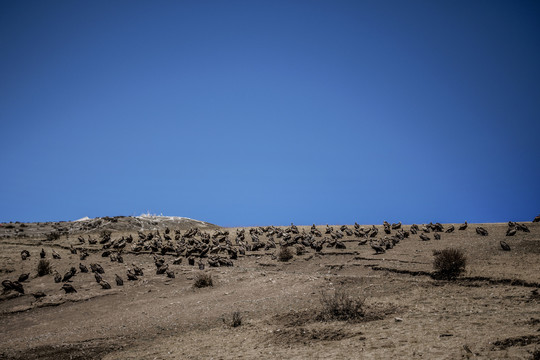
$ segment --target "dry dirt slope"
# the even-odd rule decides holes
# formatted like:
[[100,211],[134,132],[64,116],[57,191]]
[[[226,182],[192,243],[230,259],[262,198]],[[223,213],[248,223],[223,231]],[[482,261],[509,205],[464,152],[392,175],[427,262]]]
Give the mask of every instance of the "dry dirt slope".
[[[174,254],[165,254],[163,258],[175,275],[174,280],[156,273],[153,253],[123,251],[124,263],[112,262],[102,255],[101,245],[79,244],[77,230],[48,243],[39,233],[25,238],[9,236],[1,239],[0,279],[16,280],[21,273],[30,273],[30,279],[24,282],[25,296],[12,291],[5,292],[0,299],[0,358],[15,359],[179,359],[251,359],[255,358],[384,359],[455,359],[459,358],[498,359],[528,359],[540,345],[539,271],[540,267],[540,225],[527,222],[530,232],[519,232],[513,237],[505,237],[507,224],[470,224],[467,230],[441,234],[441,240],[421,241],[418,235],[412,235],[385,253],[377,255],[369,245],[362,245],[356,236],[344,236],[345,249],[324,246],[320,254],[311,249],[287,262],[279,262],[274,255],[277,249],[260,250],[239,256],[232,267],[209,267],[205,257],[206,269],[202,271],[183,260],[181,264],[173,265]],[[318,321],[321,293],[343,287],[367,299],[365,322]],[[102,289],[95,281],[92,273],[76,273],[71,282],[78,292],[65,295],[51,275],[36,277],[36,269],[41,248],[45,250],[53,268],[64,274],[72,265],[100,263],[106,272],[102,276],[113,286],[108,290]],[[432,270],[433,251],[448,247],[462,248],[468,258],[467,272],[457,281],[437,281],[426,275]],[[194,279],[200,273],[210,274],[215,282],[213,287],[197,289],[192,287]],[[144,269],[144,275],[135,281],[126,281],[126,269],[134,264]],[[68,250],[70,246],[89,249],[89,257],[82,261]],[[112,233],[113,240],[132,234],[136,239],[137,231],[124,230]],[[242,326],[229,326],[235,310],[242,314]],[[475,226],[482,226],[490,232],[486,238],[475,233]],[[499,240],[505,240],[512,248],[511,252],[501,251]],[[124,286],[115,286],[114,273],[124,277]],[[19,253],[26,248],[32,256],[23,262]],[[36,300],[31,294],[40,291],[48,295]],[[54,248],[62,259],[52,259],[50,255]],[[380,239],[384,236],[381,226],[377,226]],[[232,240],[237,229],[228,229]],[[99,235],[85,229],[85,236]],[[260,235],[261,241],[267,241],[267,235]],[[323,235],[326,226],[318,226]]]

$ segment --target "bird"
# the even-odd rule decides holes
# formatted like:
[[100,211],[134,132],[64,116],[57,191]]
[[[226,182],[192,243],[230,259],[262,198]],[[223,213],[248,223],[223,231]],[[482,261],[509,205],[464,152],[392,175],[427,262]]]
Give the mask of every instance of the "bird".
[[99,274],[101,273],[95,272],[94,275],[96,282],[99,283],[103,280],[102,276]]
[[482,236],[488,236],[488,232],[485,228],[481,227],[476,227],[476,233]]
[[86,259],[89,255],[87,251],[85,250],[81,250],[80,255],[80,259],[81,261]]
[[88,273],[89,270],[88,269],[84,264],[80,263],[79,266],[80,271],[83,273]]
[[175,273],[171,270],[167,270],[166,273],[167,277],[170,278],[175,278]]
[[448,233],[452,233],[453,232],[455,228],[454,225],[452,225],[444,232]]
[[13,290],[14,290],[22,294],[24,294],[24,289],[22,284],[19,283],[21,282],[16,281],[4,280],[3,282],[2,280],[2,285],[6,291]]
[[524,224],[522,224],[516,223],[516,226],[517,230],[525,232],[530,232],[529,228]]
[[97,273],[103,274],[104,272],[104,270],[102,266],[98,264],[90,264],[91,270],[92,272]]
[[133,271],[135,275],[139,276],[143,276],[144,274],[143,275],[143,270],[139,267],[134,264],[132,264],[133,267]]
[[464,230],[466,229],[468,225],[467,221],[465,221],[461,226],[460,224],[459,230]]
[[12,281],[12,289],[22,294],[24,294],[24,289],[22,284],[18,281],[14,281],[13,283]]
[[73,266],[64,276],[62,280],[62,282],[66,282],[70,280],[76,273],[76,270]]
[[115,279],[117,286],[123,286],[123,280],[119,275],[115,274]]
[[540,215],[537,215],[533,220],[532,222],[534,223],[535,222],[540,222]]
[[127,277],[129,281],[133,281],[138,280],[138,279],[137,275],[132,272],[132,271],[128,269],[127,273]]
[[39,292],[32,293],[32,296],[37,299],[41,298],[46,296],[47,295],[43,292],[41,291],[37,291]]
[[76,290],[71,284],[65,283],[62,287],[61,289],[65,291],[66,294],[70,293],[74,293],[78,292]]
[[40,254],[40,256],[42,259],[45,258],[46,254],[43,248],[42,247]]
[[24,273],[20,275],[18,279],[19,282],[23,282],[26,281],[29,277],[29,273]]
[[441,238],[440,234],[438,233],[434,233],[434,239],[436,240],[440,240]]
[[160,267],[158,267],[156,271],[156,275],[160,275],[166,273],[166,272],[168,269],[168,264],[167,264],[165,265],[164,265]]
[[52,250],[52,255],[54,259],[61,259],[61,256],[54,250]]
[[516,234],[517,230],[516,228],[508,228],[507,233],[506,231],[506,236],[514,236]]
[[21,256],[22,260],[26,260],[29,256],[30,258],[30,253],[26,250],[22,250],[21,252]]
[[501,248],[505,251],[511,251],[511,249],[509,245],[504,241],[500,241]]
[[111,286],[107,281],[103,280],[99,282],[99,285],[104,289],[111,289]]
[[54,279],[55,283],[58,283],[62,281],[62,276],[56,271],[55,270]]
[[375,250],[376,252],[376,254],[383,253],[385,253],[386,250],[381,246],[380,245],[373,242],[371,243],[370,244],[371,248]]
[[421,240],[425,241],[429,241],[430,239],[428,236],[423,233],[421,233],[420,236]]
[[2,283],[3,288],[7,291],[7,290],[11,290],[12,288],[12,281],[11,281],[7,279],[5,280],[3,280]]

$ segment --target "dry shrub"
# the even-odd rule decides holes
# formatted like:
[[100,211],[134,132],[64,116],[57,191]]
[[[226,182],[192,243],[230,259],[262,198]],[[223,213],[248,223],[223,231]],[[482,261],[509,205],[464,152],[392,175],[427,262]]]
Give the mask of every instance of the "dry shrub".
[[232,319],[231,324],[232,327],[237,327],[242,325],[242,316],[240,312],[239,311],[235,311],[232,315]]
[[289,247],[282,247],[279,251],[277,255],[278,260],[282,262],[286,262],[292,259],[293,258],[293,254]]
[[213,280],[210,274],[201,273],[196,276],[193,286],[197,288],[201,288],[206,287],[213,286]]
[[433,265],[435,272],[435,276],[439,278],[446,279],[454,279],[465,271],[467,259],[463,251],[459,249],[453,248],[448,248],[443,250],[434,252],[434,260]]
[[320,300],[322,305],[322,310],[318,317],[321,321],[338,320],[345,321],[362,319],[365,315],[365,298],[362,297],[344,288],[338,288],[332,293],[328,293],[322,292]]
[[38,276],[44,276],[50,274],[52,271],[49,260],[41,259],[38,264],[37,269]]

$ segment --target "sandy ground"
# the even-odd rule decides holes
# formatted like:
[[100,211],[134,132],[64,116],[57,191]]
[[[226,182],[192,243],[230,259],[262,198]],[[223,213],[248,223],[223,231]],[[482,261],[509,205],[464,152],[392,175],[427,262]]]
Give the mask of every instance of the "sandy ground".
[[[55,241],[45,241],[45,231],[40,232],[37,224],[26,224],[27,237],[16,237],[13,230],[0,229],[0,280],[16,280],[21,273],[30,273],[30,278],[23,282],[25,295],[6,290],[0,297],[0,359],[253,359],[257,358],[278,359],[459,359],[529,359],[540,346],[540,223],[526,223],[531,233],[519,232],[514,237],[505,237],[507,224],[472,224],[465,230],[447,234],[441,232],[441,240],[421,241],[419,235],[412,235],[383,254],[377,254],[369,245],[361,245],[355,236],[345,236],[346,250],[324,247],[320,254],[311,249],[287,262],[280,262],[273,255],[276,249],[248,252],[234,261],[234,267],[207,267],[202,271],[183,260],[180,265],[173,265],[174,254],[162,256],[176,276],[172,279],[157,274],[152,253],[137,254],[126,249],[123,254],[124,263],[113,262],[101,256],[101,245],[80,244],[77,238],[81,230],[68,232]],[[360,321],[321,321],[318,316],[321,310],[321,292],[329,292],[343,287],[365,299],[366,317]],[[435,280],[427,274],[432,271],[433,251],[449,247],[462,248],[468,259],[467,272],[455,281]],[[37,277],[36,269],[42,247],[53,268],[63,275],[72,265],[78,269],[71,282],[77,293],[65,294],[60,283],[55,283],[52,275]],[[102,289],[96,282],[92,273],[79,273],[78,264],[100,263],[105,270],[104,279],[112,285],[112,289]],[[212,275],[214,287],[193,288],[194,279],[200,272]],[[126,268],[139,265],[145,272],[137,281],[126,281]],[[70,246],[89,249],[90,256],[82,261],[68,250]],[[138,230],[124,230],[112,233],[113,240],[131,233],[136,239]],[[241,326],[231,327],[233,312],[239,312],[243,318]],[[489,235],[483,238],[474,231],[477,225],[489,230]],[[512,251],[502,251],[499,240],[506,240]],[[124,286],[115,285],[114,273],[124,278]],[[26,248],[32,256],[23,261],[19,253]],[[31,294],[43,291],[47,296],[36,300]],[[53,249],[61,255],[62,259],[51,259]],[[97,231],[85,230],[84,234],[97,237]],[[381,225],[377,225],[380,239],[384,236]],[[228,229],[232,241],[236,229]],[[325,226],[317,226],[324,234]]]

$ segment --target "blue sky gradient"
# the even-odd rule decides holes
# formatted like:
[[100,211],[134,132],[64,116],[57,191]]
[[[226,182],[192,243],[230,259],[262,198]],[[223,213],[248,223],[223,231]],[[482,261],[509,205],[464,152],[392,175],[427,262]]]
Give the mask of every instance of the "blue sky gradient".
[[144,212],[191,217],[225,226],[346,223],[415,222],[478,222],[529,221],[540,212],[540,1],[201,1],[0,1],[0,118],[1,132],[0,221],[44,221],[71,220],[87,216],[139,215]]

